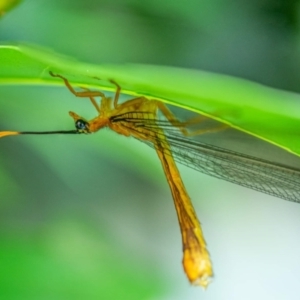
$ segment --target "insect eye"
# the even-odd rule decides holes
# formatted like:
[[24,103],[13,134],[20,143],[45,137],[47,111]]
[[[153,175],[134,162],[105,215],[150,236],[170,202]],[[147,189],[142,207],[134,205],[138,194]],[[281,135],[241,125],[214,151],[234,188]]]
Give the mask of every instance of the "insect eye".
[[80,120],[80,119],[75,122],[76,129],[81,130],[79,131],[86,130],[88,129],[87,122],[83,120]]

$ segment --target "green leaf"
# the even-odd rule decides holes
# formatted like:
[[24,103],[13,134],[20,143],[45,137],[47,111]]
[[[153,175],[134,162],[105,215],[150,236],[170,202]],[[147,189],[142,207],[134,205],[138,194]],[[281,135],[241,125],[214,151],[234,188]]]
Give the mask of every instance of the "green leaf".
[[47,50],[31,46],[3,45],[0,49],[0,84],[39,84],[47,85],[62,84],[62,82],[50,76],[49,71],[65,75],[76,85],[112,91],[116,89],[107,81],[112,78],[121,85],[123,93],[134,96],[141,95],[190,110],[207,116],[224,123],[232,127],[264,140],[297,155],[300,155],[300,141],[298,137],[300,119],[298,105],[300,99],[299,95],[290,92],[282,91],[267,87],[248,81],[227,76],[200,71],[168,67],[132,64],[114,65],[93,65],[79,62]]

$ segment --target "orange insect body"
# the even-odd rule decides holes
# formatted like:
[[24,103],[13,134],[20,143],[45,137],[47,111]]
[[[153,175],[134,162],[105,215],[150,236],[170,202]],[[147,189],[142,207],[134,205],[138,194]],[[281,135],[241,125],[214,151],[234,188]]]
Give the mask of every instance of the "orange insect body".
[[[152,142],[160,159],[168,182],[172,193],[182,235],[183,249],[183,266],[188,278],[191,283],[200,285],[203,287],[207,287],[209,280],[213,275],[211,261],[206,246],[202,231],[193,206],[185,188],[173,157],[165,154],[166,149],[171,150],[167,140],[164,136],[163,129],[159,130],[157,134],[149,135],[149,132],[142,127],[138,127],[133,123],[131,128],[125,118],[133,118],[133,115],[143,117],[146,115],[154,120],[158,119],[157,118],[158,109],[160,109],[167,118],[174,120],[173,116],[169,110],[160,102],[141,97],[130,100],[122,104],[117,104],[116,99],[114,102],[115,107],[113,107],[112,100],[102,95],[101,105],[99,109],[99,115],[86,123],[86,133],[90,133],[95,132],[106,126],[118,133],[127,136],[131,136],[143,140]],[[84,119],[71,111],[70,114],[76,122]],[[124,119],[124,124],[120,118],[121,115]],[[118,122],[113,122],[115,116]]]
[[[114,99],[106,97],[102,92],[86,90],[79,92],[75,91],[66,78],[60,75],[55,75],[50,71],[51,76],[61,78],[71,93],[78,97],[89,98],[92,103],[98,112],[98,116],[89,121],[85,119],[73,112],[69,112],[70,116],[74,119],[77,130],[68,131],[38,132],[24,132],[6,131],[0,132],[0,137],[11,135],[26,134],[79,133],[92,133],[96,132],[104,127],[108,127],[114,131],[122,135],[134,137],[138,139],[152,143],[159,157],[172,193],[181,231],[183,247],[183,266],[190,283],[201,285],[204,289],[208,285],[213,274],[212,267],[209,255],[199,222],[192,204],[185,188],[171,152],[171,148],[165,135],[163,130],[159,126],[155,126],[155,131],[145,129],[143,125],[139,125],[139,121],[147,119],[148,122],[156,123],[158,110],[164,115],[171,124],[184,124],[177,120],[165,105],[158,101],[148,99],[144,97],[140,97],[129,100],[121,104],[118,101],[121,89],[117,83],[111,81],[117,88]],[[94,97],[102,97],[101,102],[99,107]],[[185,130],[182,125],[179,129],[185,135]],[[128,119],[135,120],[135,122],[128,122]]]
[[[224,126],[214,128],[197,130],[193,132],[188,132],[187,125],[199,123],[200,117],[186,122],[180,122],[163,103],[143,97],[138,97],[118,104],[121,88],[116,82],[110,81],[117,87],[114,99],[106,97],[102,92],[85,89],[81,91],[75,91],[66,78],[60,75],[55,75],[50,72],[51,76],[61,78],[71,93],[78,97],[89,98],[98,113],[96,117],[89,121],[73,112],[69,112],[75,122],[76,130],[41,132],[28,132],[4,131],[0,132],[0,138],[8,135],[31,134],[52,134],[63,133],[68,134],[93,133],[106,126],[121,135],[134,137],[149,144],[156,150],[172,193],[181,231],[183,248],[183,267],[191,283],[207,287],[213,274],[211,262],[201,228],[191,201],[187,193],[176,165],[175,160],[201,172],[287,200],[300,203],[300,170],[295,168],[229,150],[189,139],[186,137],[205,133],[214,132],[224,129]],[[164,122],[158,118],[160,112],[167,120]],[[96,102],[95,97],[101,97],[100,105]]]

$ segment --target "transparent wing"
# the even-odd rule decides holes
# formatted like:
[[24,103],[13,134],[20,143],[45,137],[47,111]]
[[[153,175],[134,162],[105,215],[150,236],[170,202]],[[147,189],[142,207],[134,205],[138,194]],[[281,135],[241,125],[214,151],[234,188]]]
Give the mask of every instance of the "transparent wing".
[[[272,162],[214,146],[197,141],[182,135],[179,130],[167,121],[161,120],[153,120],[139,113],[138,118],[136,113],[131,115],[130,113],[125,116],[119,116],[118,122],[122,122],[122,125],[128,127],[133,130],[139,131],[141,127],[144,132],[148,132],[150,138],[154,136],[160,140],[160,144],[165,145],[162,150],[168,155],[172,155],[176,161],[191,168],[206,174],[222,179],[268,194],[287,200],[295,202],[300,202],[300,170]],[[140,139],[152,147],[154,147],[153,143]],[[160,132],[163,128],[164,136]],[[167,143],[163,141],[166,136]],[[178,128],[181,123],[178,122]]]

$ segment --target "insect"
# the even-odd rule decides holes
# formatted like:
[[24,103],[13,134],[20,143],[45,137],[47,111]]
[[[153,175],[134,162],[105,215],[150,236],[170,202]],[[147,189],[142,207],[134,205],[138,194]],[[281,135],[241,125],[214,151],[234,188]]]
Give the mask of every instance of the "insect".
[[[190,136],[214,132],[224,129],[224,127],[213,128],[191,132],[187,130],[188,125],[198,122],[197,118],[186,122],[179,121],[168,108],[161,102],[143,97],[134,98],[123,103],[119,103],[121,88],[114,80],[109,81],[116,86],[116,91],[113,99],[105,96],[103,92],[86,89],[77,92],[65,77],[50,72],[50,75],[61,79],[71,93],[78,97],[88,98],[95,108],[98,114],[94,119],[87,120],[73,112],[68,112],[74,120],[76,129],[65,131],[48,131],[42,132],[22,131],[0,131],[0,138],[5,136],[27,134],[88,134],[96,132],[104,127],[108,127],[117,133],[128,137],[130,136],[142,141],[154,148],[160,160],[172,194],[180,226],[183,248],[183,267],[190,282],[206,288],[213,275],[212,265],[200,224],[175,162],[176,161],[201,172],[287,200],[296,202],[300,202],[300,170],[272,162],[193,140]],[[101,97],[100,105],[96,101],[95,97]],[[158,117],[159,111],[164,118]]]

